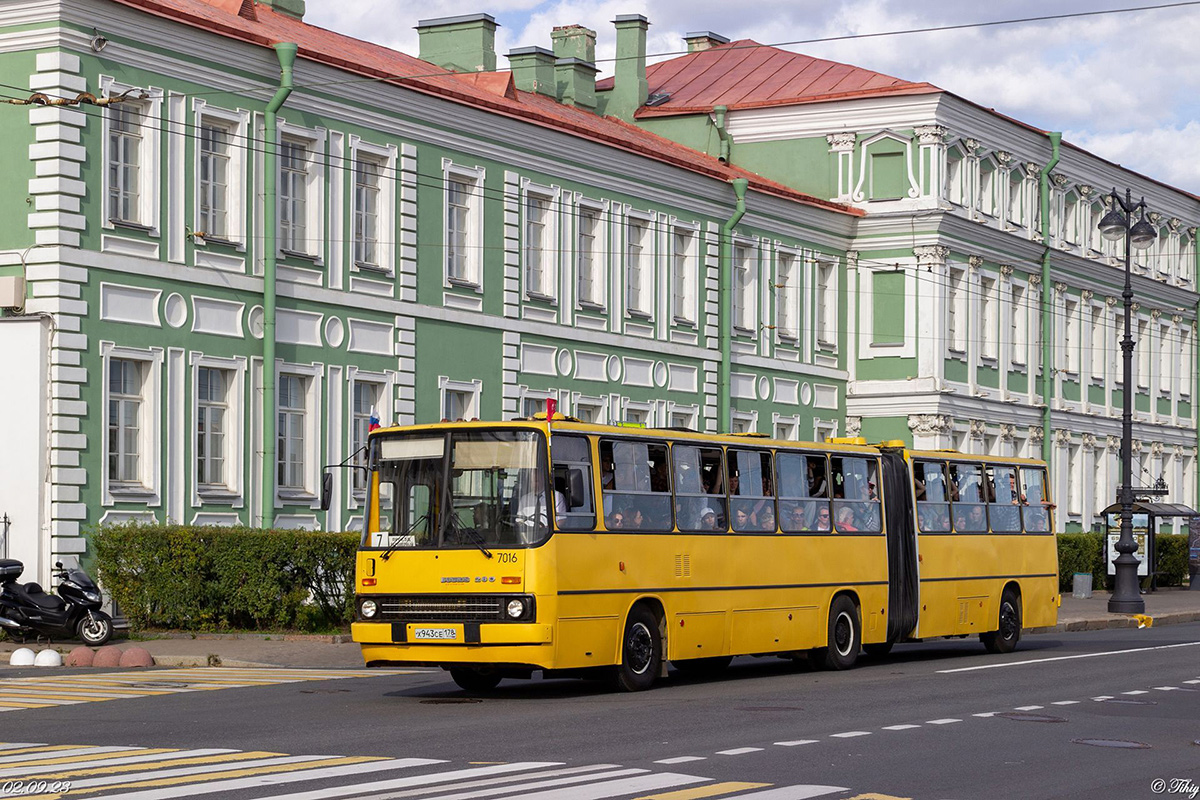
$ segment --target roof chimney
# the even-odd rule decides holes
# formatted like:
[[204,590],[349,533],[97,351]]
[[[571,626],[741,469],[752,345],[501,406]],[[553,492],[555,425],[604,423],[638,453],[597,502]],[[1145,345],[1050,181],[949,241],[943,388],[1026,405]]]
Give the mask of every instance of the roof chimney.
[[580,25],[572,25],[553,28],[552,33],[555,59],[556,96],[562,103],[592,110],[596,108],[595,78],[597,71],[595,64],[595,52],[596,32]]
[[711,31],[700,31],[698,32],[688,32],[683,37],[687,45],[687,50],[689,54],[710,49],[719,45],[728,44],[731,39]]
[[422,20],[416,25],[419,35],[419,57],[444,68],[459,72],[495,71],[497,65],[494,44],[497,23],[490,14],[477,14]]
[[648,87],[646,75],[646,42],[649,23],[646,17],[639,14],[617,15],[614,22],[616,29],[616,59],[613,90],[609,97],[605,112],[628,121],[633,121],[634,112],[645,103],[648,96]]
[[521,90],[557,98],[555,74],[555,56],[552,51],[536,46],[530,46],[513,49],[507,54],[516,87]]

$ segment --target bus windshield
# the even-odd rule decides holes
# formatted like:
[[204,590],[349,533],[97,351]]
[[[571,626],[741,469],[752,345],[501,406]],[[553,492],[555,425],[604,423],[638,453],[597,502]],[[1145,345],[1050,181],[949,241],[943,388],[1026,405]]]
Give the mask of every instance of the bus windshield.
[[549,535],[552,514],[562,515],[561,499],[552,507],[548,487],[544,440],[538,432],[521,430],[491,431],[470,430],[380,438],[375,447],[375,468],[379,481],[371,502],[377,506],[368,542],[372,546],[411,548],[511,547],[539,544]]

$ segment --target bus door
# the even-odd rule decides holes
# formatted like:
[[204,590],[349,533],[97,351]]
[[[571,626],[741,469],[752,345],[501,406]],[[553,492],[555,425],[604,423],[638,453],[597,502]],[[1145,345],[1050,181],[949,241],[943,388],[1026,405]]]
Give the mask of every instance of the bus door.
[[882,450],[882,481],[888,552],[889,588],[888,641],[898,641],[911,634],[918,620],[919,586],[912,492],[912,484],[902,450]]

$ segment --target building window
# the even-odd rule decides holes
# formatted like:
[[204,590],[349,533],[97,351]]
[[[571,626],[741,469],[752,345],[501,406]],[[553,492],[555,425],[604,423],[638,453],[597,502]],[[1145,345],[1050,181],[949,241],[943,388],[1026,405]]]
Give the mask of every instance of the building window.
[[548,281],[548,271],[552,269],[553,261],[549,227],[551,198],[531,193],[526,196],[525,208],[524,253],[526,289],[527,294],[539,297],[549,296]]
[[439,377],[439,388],[441,392],[441,401],[442,419],[446,421],[462,421],[476,419],[480,417],[479,404],[482,384],[479,380],[468,382],[452,381],[444,377]]
[[630,219],[626,227],[626,299],[629,312],[640,316],[649,317],[649,293],[647,286],[650,276],[649,264],[645,250],[649,225],[647,221],[639,219]]
[[279,245],[282,250],[297,254],[308,254],[307,224],[308,220],[308,185],[310,153],[306,142],[284,139],[280,145],[278,198],[279,196]]
[[229,201],[231,177],[231,148],[233,133],[227,126],[204,120],[200,127],[199,214],[199,230],[207,237],[222,240],[230,240]]
[[108,217],[110,221],[138,224],[146,224],[142,211],[141,195],[143,158],[152,155],[143,153],[143,130],[146,108],[138,103],[125,101],[108,106],[109,131],[108,144]]
[[1008,177],[1008,222],[1015,227],[1025,226],[1025,197],[1024,193],[1025,179],[1020,167],[1009,170]]
[[947,285],[946,309],[947,315],[947,339],[949,347],[952,351],[961,352],[966,352],[966,308],[967,294],[965,284],[966,279],[964,270],[951,268],[949,275],[949,281]]
[[1093,381],[1098,383],[1104,380],[1106,368],[1105,359],[1105,343],[1107,339],[1104,324],[1104,307],[1091,307],[1091,318],[1089,343],[1090,351],[1090,375]]
[[696,295],[696,268],[694,255],[695,232],[676,226],[672,235],[672,250],[673,316],[676,321],[690,323],[695,321]]
[[836,266],[834,262],[819,260],[816,263],[816,306],[817,314],[816,325],[817,343],[823,349],[836,351],[837,341],[837,283]]
[[[1125,323],[1125,318],[1124,314],[1118,314],[1109,341],[1109,357],[1110,371],[1113,376],[1112,383],[1123,386],[1124,378],[1123,361],[1121,347],[1121,341],[1124,337]],[[1133,354],[1136,364],[1136,349]]]
[[605,407],[602,400],[594,398],[578,398],[575,403],[575,411],[574,416],[582,422],[596,424],[602,424],[605,420]]
[[989,158],[984,160],[980,165],[979,182],[979,196],[977,202],[978,209],[981,214],[989,216],[997,216],[997,204],[995,195],[997,184],[996,178],[997,170],[996,163]]
[[481,284],[481,251],[482,243],[481,210],[479,204],[479,194],[482,181],[481,175],[447,171],[446,180],[445,234],[446,276],[451,283],[464,284],[478,288]]
[[1011,307],[1010,311],[1012,360],[1014,364],[1026,364],[1027,351],[1028,306],[1025,300],[1025,287],[1013,284],[1011,291]]
[[777,256],[776,285],[776,332],[780,338],[794,340],[798,338],[799,326],[799,290],[795,254],[780,251]]
[[675,406],[670,413],[670,427],[675,428],[681,428],[691,430],[697,430],[697,421],[698,409],[694,407],[683,407]]
[[205,486],[227,486],[226,449],[229,415],[228,389],[230,382],[227,373],[223,370],[200,366],[197,370],[196,467],[196,479],[198,484]]
[[1064,312],[1062,338],[1062,356],[1059,363],[1068,373],[1074,374],[1079,372],[1079,323],[1078,302],[1069,299],[1064,302]]
[[733,281],[732,294],[732,320],[734,327],[746,332],[753,332],[756,328],[756,285],[753,252],[748,245],[735,244],[733,250],[732,277]]
[[731,433],[737,434],[754,433],[757,431],[757,412],[737,412],[735,411],[731,413]]
[[1079,217],[1079,195],[1074,191],[1070,191],[1064,199],[1063,226],[1063,234],[1065,241],[1071,244],[1081,244]]
[[773,437],[778,440],[791,441],[795,441],[799,439],[799,423],[798,418],[784,418],[776,420],[774,424]]
[[579,211],[576,238],[576,248],[578,295],[580,304],[602,307],[604,303],[604,282],[601,272],[601,260],[598,247],[599,241],[601,213],[597,208],[581,207]]
[[997,356],[999,330],[998,325],[998,288],[996,279],[984,277],[980,279],[981,345],[981,357],[994,360]]
[[138,361],[114,358],[109,361],[108,444],[108,479],[114,483],[139,483],[141,478],[141,464],[143,365]]
[[1189,397],[1192,393],[1191,383],[1192,379],[1192,357],[1191,334],[1190,325],[1185,321],[1179,336],[1179,395]]
[[1137,388],[1149,388],[1150,358],[1149,323],[1145,320],[1137,319],[1136,338],[1134,357],[1134,362]]
[[281,490],[306,490],[306,452],[305,448],[306,418],[306,379],[300,376],[284,374],[278,378],[277,462],[278,470],[277,482]]
[[824,442],[837,436],[837,423],[834,421],[825,421],[814,418],[813,425],[813,441],[818,442]]
[[1158,348],[1159,390],[1161,394],[1167,395],[1171,392],[1172,376],[1172,360],[1170,356],[1171,328],[1166,326],[1159,327]]
[[627,406],[624,411],[624,418],[623,422],[628,425],[645,427],[649,424],[650,410],[648,407],[641,407]]
[[354,163],[354,260],[359,266],[381,267],[380,248],[380,231],[381,189],[383,165],[375,159],[359,154]]
[[944,191],[944,196],[950,203],[960,206],[964,205],[966,195],[964,173],[964,158],[962,152],[956,147],[952,147],[947,151],[946,172],[946,185]]
[[[368,437],[373,425],[378,426],[379,420],[377,410],[381,395],[381,387],[373,382],[354,381],[353,389],[351,416],[351,452],[355,454],[352,462],[355,466],[366,467],[368,462],[368,456],[366,448]],[[367,474],[364,469],[351,470],[353,491],[359,493],[365,492],[367,483]]]

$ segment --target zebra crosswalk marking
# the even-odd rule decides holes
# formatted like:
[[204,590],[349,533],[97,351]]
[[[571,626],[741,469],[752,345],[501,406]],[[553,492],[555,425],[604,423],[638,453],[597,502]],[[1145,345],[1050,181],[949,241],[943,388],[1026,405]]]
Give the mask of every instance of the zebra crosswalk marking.
[[75,755],[65,755],[20,761],[21,769],[29,768],[33,771],[65,764],[73,764],[98,760],[143,754],[162,754],[172,752],[172,748],[127,748],[115,747],[111,750]]
[[[526,772],[532,769],[540,769],[551,766],[562,766],[562,762],[517,762],[480,767],[463,768],[447,772],[405,777],[345,787],[332,787],[321,790],[264,797],[258,800],[321,800],[355,795],[357,800],[370,800],[356,796],[365,792],[384,791],[388,794],[375,796],[381,798],[396,798],[428,794],[429,788],[422,788],[411,791],[395,793],[390,790],[436,785],[464,779],[468,780],[516,772]],[[488,786],[497,781],[477,781],[470,785]],[[510,779],[515,781],[526,780],[530,777],[522,773]],[[616,765],[603,765],[609,768]]]
[[737,800],[809,800],[813,798],[849,791],[846,787],[823,785],[797,785],[763,790],[737,796]]
[[[565,792],[553,789],[546,791],[526,793],[521,795],[522,800],[600,800],[626,794],[708,782],[712,779],[669,772],[648,774],[635,777],[619,779],[583,786],[575,787]],[[448,795],[429,799],[432,800],[465,800],[471,795]]]
[[696,800],[751,789],[768,787],[772,784],[764,783],[738,782],[723,782],[706,786],[680,790],[640,797],[635,800]]
[[[526,773],[466,781],[439,786],[441,791],[456,791],[473,788],[500,787],[497,793],[506,793],[519,790],[521,786],[506,786],[528,780],[532,777],[547,778],[573,775],[580,776],[579,780],[595,779],[604,770],[618,769],[618,765],[600,764],[549,770],[540,770],[531,775]],[[355,787],[347,787],[345,794],[356,794],[355,800],[395,800],[429,794],[430,788],[420,788],[404,791],[362,796],[358,793],[365,788],[360,785]],[[263,798],[259,800],[298,800],[302,798],[311,798],[311,800],[323,800],[328,797],[336,797],[341,795],[322,791],[318,792],[278,795],[273,798]],[[588,776],[581,773],[593,773]]]
[[[56,746],[44,748],[45,758],[58,757],[85,757],[91,754],[108,753],[130,749],[122,746],[89,746],[85,747],[73,746]],[[22,766],[31,763],[29,759],[36,750],[32,749],[19,755],[10,754],[0,757],[0,764],[18,764]]]
[[[0,771],[0,781],[19,777],[28,780],[63,780],[86,776],[94,776],[181,765],[242,760],[283,755],[262,751],[242,752],[213,748],[209,749],[168,751],[163,753],[151,753],[145,750],[139,755],[115,758],[106,758],[75,768],[57,772],[43,772],[44,767],[25,767]],[[65,766],[75,767],[74,763]]]

